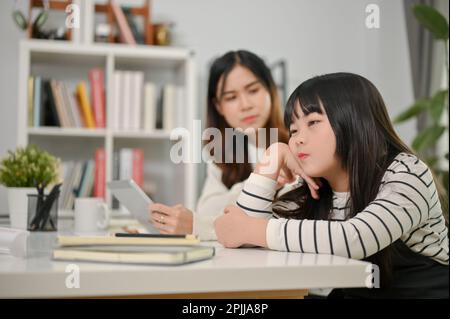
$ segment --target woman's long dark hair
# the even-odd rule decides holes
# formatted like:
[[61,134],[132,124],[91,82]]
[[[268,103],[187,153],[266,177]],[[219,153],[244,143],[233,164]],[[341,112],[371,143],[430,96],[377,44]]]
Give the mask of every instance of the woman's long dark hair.
[[[349,177],[349,191],[350,195],[346,206],[349,207],[347,219],[352,217],[363,210],[377,196],[383,175],[395,157],[401,152],[413,154],[412,150],[402,142],[396,133],[389,118],[384,101],[375,86],[367,79],[359,75],[348,73],[334,73],[315,77],[304,82],[293,92],[288,100],[285,112],[285,124],[288,128],[296,115],[295,105],[298,101],[302,111],[306,115],[313,112],[323,113],[321,104],[326,113],[336,138],[336,155]],[[333,191],[325,179],[321,178],[323,185],[319,190],[320,200],[313,200],[306,184],[280,197],[275,204],[274,211],[281,216],[299,219],[305,219],[328,220],[332,211]],[[366,259],[380,266],[381,282],[383,286],[388,286],[391,278],[390,245],[381,251]],[[295,209],[288,210],[282,205],[284,201],[295,202]]]
[[[224,138],[225,134],[225,128],[231,128],[222,115],[216,110],[217,99],[224,87],[227,78],[232,69],[237,65],[241,65],[251,71],[269,93],[271,100],[271,108],[269,118],[264,128],[278,128],[278,141],[288,143],[288,134],[283,124],[280,99],[279,98],[277,89],[269,68],[266,65],[263,60],[253,53],[243,50],[238,51],[230,51],[214,61],[210,69],[209,75],[207,99],[207,127],[218,128]],[[244,149],[244,162],[239,164],[236,160],[236,153],[235,148],[240,147],[236,143],[232,143],[234,149],[225,149],[225,142],[222,137],[222,158],[217,165],[222,169],[222,181],[229,189],[238,182],[245,181],[253,170],[248,158],[248,145],[247,138],[245,138]],[[233,163],[225,163],[225,154],[228,152],[233,152]],[[222,78],[222,88],[217,86]],[[269,141],[268,130],[267,131],[266,141]],[[207,140],[205,144],[211,142],[211,140]],[[239,143],[239,138],[234,140]]]

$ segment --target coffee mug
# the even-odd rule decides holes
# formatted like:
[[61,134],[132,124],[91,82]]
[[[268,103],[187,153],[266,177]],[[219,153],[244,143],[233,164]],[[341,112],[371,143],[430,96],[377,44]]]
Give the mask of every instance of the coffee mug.
[[110,211],[107,206],[103,199],[99,198],[75,198],[74,223],[74,230],[75,234],[84,235],[93,235],[103,233],[107,228],[109,224],[110,215]]

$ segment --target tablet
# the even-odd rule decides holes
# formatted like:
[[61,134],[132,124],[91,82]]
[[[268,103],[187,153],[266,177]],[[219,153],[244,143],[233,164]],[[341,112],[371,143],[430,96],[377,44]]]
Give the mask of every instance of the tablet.
[[138,220],[151,234],[158,234],[161,232],[150,222],[149,205],[153,202],[137,184],[132,180],[120,180],[116,181],[113,181],[106,183],[111,192],[119,201],[122,204],[128,209],[132,216]]

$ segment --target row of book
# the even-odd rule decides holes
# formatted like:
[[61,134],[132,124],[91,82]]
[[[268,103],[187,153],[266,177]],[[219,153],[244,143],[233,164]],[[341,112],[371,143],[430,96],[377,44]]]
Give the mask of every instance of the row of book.
[[[104,80],[103,70],[95,68],[89,71],[89,87],[84,81],[80,81],[76,86],[74,93],[66,82],[53,79],[49,79],[38,76],[29,78],[28,89],[28,111],[30,127],[53,126],[68,128],[72,127],[83,128],[106,128],[106,116]],[[113,75],[113,92],[111,109],[113,118],[112,129],[120,131],[152,131],[156,129],[171,130],[176,127],[183,126],[186,109],[185,91],[183,87],[169,84],[159,86],[152,82],[144,82],[144,73],[137,71],[115,71]]]
[[69,210],[73,209],[75,198],[80,197],[91,197],[92,195],[94,185],[95,181],[95,162],[91,159],[86,161],[70,161],[61,163],[60,170],[61,168],[61,176],[63,183],[59,200],[59,209]]
[[[106,162],[105,151],[102,147],[95,151],[94,159],[82,161],[65,161],[60,166],[60,176],[63,181],[63,184],[59,200],[59,209],[69,210],[73,209],[75,198],[80,197],[94,197],[105,198],[106,192]],[[113,180],[123,179],[133,179],[142,188],[144,184],[144,151],[141,149],[124,148],[119,151],[115,152],[113,161],[114,165]],[[117,202],[114,206],[118,207]]]
[[84,81],[78,82],[74,93],[66,82],[53,79],[49,79],[38,76],[28,78],[28,126],[33,127],[47,126],[70,127],[105,128],[106,122],[104,77],[103,70],[95,68],[89,71],[89,88]]
[[176,127],[183,125],[185,113],[185,91],[183,87],[170,84],[159,86],[152,82],[144,82],[144,76],[143,72],[137,71],[115,71],[113,77],[113,99],[112,103],[113,121],[113,129],[117,130],[134,131],[151,131],[155,129],[171,130]]

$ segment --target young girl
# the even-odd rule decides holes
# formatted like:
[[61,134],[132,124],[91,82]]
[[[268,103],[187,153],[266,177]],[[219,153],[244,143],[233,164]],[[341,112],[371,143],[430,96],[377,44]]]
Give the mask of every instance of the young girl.
[[[229,52],[214,61],[210,69],[207,102],[207,112],[208,122],[206,127],[219,129],[222,135],[222,141],[225,141],[225,128],[239,128],[243,130],[265,128],[278,128],[278,141],[288,142],[288,134],[282,123],[281,108],[276,86],[270,71],[262,59],[250,52],[241,50]],[[221,144],[223,157],[217,158],[215,162],[208,164],[206,179],[195,214],[181,205],[171,207],[161,204],[150,205],[151,219],[154,224],[162,233],[183,234],[193,233],[200,236],[202,240],[216,240],[213,222],[221,214],[226,206],[235,202],[242,188],[244,180],[248,178],[253,169],[257,156],[262,156],[267,145],[259,146],[257,134],[248,134],[243,146],[245,155],[243,163],[224,163],[226,153],[237,155],[234,149],[226,149],[225,144]],[[281,178],[279,186],[288,181]]]
[[[448,229],[441,209],[441,205],[431,171],[397,136],[389,119],[383,99],[373,84],[363,77],[347,73],[337,73],[315,77],[301,84],[292,94],[287,104],[285,115],[285,123],[290,133],[289,145],[281,143],[272,144],[245,184],[235,206],[226,207],[224,215],[216,220],[215,227],[218,239],[225,247],[238,247],[247,244],[265,247],[276,250],[338,255],[350,258],[368,260],[380,267],[382,289],[356,289],[344,290],[344,296],[375,297],[449,297],[448,248]],[[281,170],[301,176],[305,183],[274,201],[276,179]]]

